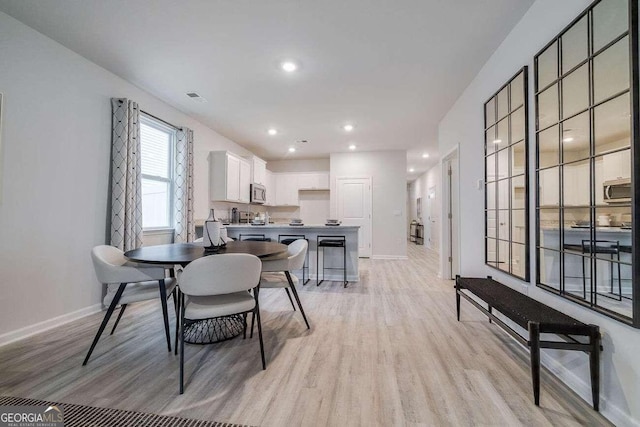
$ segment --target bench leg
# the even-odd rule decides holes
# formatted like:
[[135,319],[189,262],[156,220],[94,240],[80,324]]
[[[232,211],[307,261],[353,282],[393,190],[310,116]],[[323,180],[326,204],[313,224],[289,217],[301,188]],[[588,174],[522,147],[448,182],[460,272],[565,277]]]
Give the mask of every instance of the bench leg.
[[590,338],[591,349],[589,353],[590,365],[590,371],[592,391],[592,401],[594,410],[599,411],[599,397],[600,375],[600,335],[598,327],[594,325]]
[[460,310],[461,298],[458,292],[458,290],[456,290],[456,306],[457,316],[457,320],[460,321]]
[[531,371],[535,405],[539,407],[540,395],[540,330],[539,323],[535,322],[529,322],[528,324],[530,348],[531,366]]
[[[488,310],[491,315],[492,313],[492,306],[488,306]],[[490,316],[489,319],[489,323],[492,323],[492,320]]]

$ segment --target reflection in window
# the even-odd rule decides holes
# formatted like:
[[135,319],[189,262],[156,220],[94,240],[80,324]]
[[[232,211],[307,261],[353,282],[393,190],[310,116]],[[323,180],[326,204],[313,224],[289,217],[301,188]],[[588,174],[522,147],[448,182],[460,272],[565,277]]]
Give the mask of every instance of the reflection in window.
[[[631,191],[634,169],[631,155],[633,115],[630,91],[631,60],[637,61],[637,55],[630,59],[630,40],[627,21],[629,6],[627,0],[602,0],[586,11],[535,58],[536,127],[537,203],[537,285],[634,326],[640,326],[640,319],[634,317],[634,304],[640,303],[638,295],[634,295],[632,269],[634,254],[632,242],[632,214],[635,200]],[[559,72],[554,74],[557,64],[561,65]],[[512,224],[517,220],[512,215]]]
[[485,256],[486,264],[521,279],[528,280],[528,227],[527,132],[527,67],[523,67],[513,78],[485,103]]

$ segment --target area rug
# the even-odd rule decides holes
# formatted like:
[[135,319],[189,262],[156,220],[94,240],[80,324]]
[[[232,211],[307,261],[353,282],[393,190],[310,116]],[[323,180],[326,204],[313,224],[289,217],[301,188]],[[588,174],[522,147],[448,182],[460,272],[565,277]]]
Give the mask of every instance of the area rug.
[[248,427],[242,425],[190,419],[137,412],[107,408],[102,408],[87,406],[13,397],[0,396],[0,407],[13,406],[33,406],[54,407],[62,409],[65,427],[109,427],[113,426],[132,427],[211,427]]

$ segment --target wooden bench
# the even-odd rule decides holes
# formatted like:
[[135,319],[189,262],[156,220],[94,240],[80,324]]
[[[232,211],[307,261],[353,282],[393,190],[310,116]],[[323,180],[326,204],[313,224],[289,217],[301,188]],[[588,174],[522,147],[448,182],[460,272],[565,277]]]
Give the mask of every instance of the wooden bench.
[[[599,402],[600,336],[599,327],[595,325],[588,325],[504,285],[490,278],[464,278],[456,275],[456,298],[457,320],[460,321],[460,302],[462,296],[485,314],[514,338],[522,344],[530,348],[531,368],[535,405],[539,405],[540,385],[540,349],[545,348],[582,351],[589,354],[593,407],[598,412]],[[529,332],[528,340],[493,314],[495,310]],[[541,340],[540,334],[555,334],[565,341],[551,341]],[[487,304],[488,308],[484,307],[467,293],[470,293]],[[583,337],[581,342],[574,337]]]

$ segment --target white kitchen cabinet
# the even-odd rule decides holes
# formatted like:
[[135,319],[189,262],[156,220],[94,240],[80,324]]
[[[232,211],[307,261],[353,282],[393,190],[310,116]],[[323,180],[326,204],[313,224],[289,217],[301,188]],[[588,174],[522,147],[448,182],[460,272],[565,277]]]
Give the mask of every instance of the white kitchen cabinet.
[[607,154],[603,156],[603,180],[608,181],[624,179],[631,179],[631,163],[630,150],[624,150],[618,152]]
[[264,204],[266,206],[275,206],[275,197],[276,189],[273,174],[270,170],[265,170],[265,178],[266,196],[266,200]]
[[564,184],[564,206],[590,206],[590,181],[589,162],[577,162],[579,163],[569,164],[564,166],[563,176]]
[[329,172],[313,172],[311,173],[299,173],[295,175],[297,175],[298,187],[299,190],[329,190]]
[[248,203],[250,192],[251,167],[249,162],[234,154],[226,151],[212,151],[209,156],[209,185],[210,199],[213,201],[224,201]]
[[266,161],[263,160],[255,156],[248,157],[251,169],[251,183],[255,183],[260,184],[266,186],[267,182],[266,171]]
[[248,203],[250,202],[250,195],[251,173],[251,164],[241,158],[240,162],[239,179],[239,199],[241,202]]
[[291,173],[277,173],[273,174],[275,185],[276,194],[275,195],[275,206],[298,206],[299,204],[297,174]]

